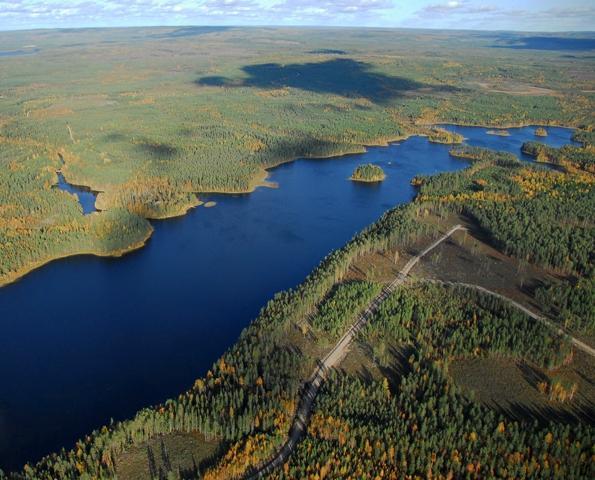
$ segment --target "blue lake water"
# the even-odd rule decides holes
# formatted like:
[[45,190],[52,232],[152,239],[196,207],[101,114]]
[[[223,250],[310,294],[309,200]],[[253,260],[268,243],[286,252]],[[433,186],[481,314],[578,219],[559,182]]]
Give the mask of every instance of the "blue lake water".
[[95,204],[96,194],[88,189],[72,185],[67,183],[62,173],[58,173],[58,183],[55,187],[60,189],[76,195],[85,215],[86,214],[96,211]]
[[[117,260],[82,256],[55,261],[0,290],[0,467],[13,469],[64,446],[70,449],[77,438],[111,420],[127,418],[141,407],[158,403],[190,387],[233,342],[275,292],[298,285],[326,254],[340,246],[391,207],[410,200],[415,193],[409,182],[416,175],[463,169],[468,163],[448,156],[449,146],[429,143],[424,137],[416,137],[384,147],[369,148],[367,153],[331,159],[303,159],[272,169],[269,180],[279,183],[279,189],[261,188],[248,195],[207,195],[200,199],[217,201],[216,208],[199,208],[182,217],[153,223],[156,231],[146,247]],[[447,127],[466,136],[468,144],[509,151],[519,155],[522,142],[535,139],[532,128],[509,129],[511,137],[487,135],[485,128]],[[347,180],[357,165],[370,162],[381,165],[388,177],[380,184],[359,184]],[[571,129],[548,128],[549,136],[538,140],[554,146],[570,143]],[[93,210],[92,194],[64,185],[60,186],[78,194],[86,212]]]

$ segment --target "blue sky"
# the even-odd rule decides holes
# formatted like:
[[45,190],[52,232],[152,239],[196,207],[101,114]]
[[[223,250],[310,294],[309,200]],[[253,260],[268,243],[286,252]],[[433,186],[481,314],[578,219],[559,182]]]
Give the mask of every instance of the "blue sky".
[[31,28],[160,25],[313,25],[403,27],[538,31],[595,30],[595,0],[123,0],[0,0],[0,30]]

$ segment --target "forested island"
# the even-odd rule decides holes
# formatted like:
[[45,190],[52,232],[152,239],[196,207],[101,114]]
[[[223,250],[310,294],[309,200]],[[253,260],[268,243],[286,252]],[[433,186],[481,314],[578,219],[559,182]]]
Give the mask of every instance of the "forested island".
[[365,164],[357,167],[354,171],[351,177],[351,180],[359,182],[378,182],[384,180],[386,176],[384,172],[381,167],[373,164]]
[[[181,28],[87,30],[84,42],[75,42],[78,32],[0,32],[0,39],[11,52],[25,45],[44,45],[38,53],[3,58],[0,117],[0,285],[7,284],[51,260],[79,254],[118,256],[142,246],[153,232],[151,221],[181,215],[203,203],[200,197],[215,193],[245,193],[265,184],[268,168],[303,157],[333,157],[415,135],[450,146],[450,156],[469,163],[460,171],[416,176],[414,201],[391,208],[342,247],[330,252],[298,286],[277,293],[231,346],[181,394],[143,409],[129,419],[109,422],[61,449],[12,472],[0,472],[0,480],[109,479],[244,479],[260,474],[269,479],[377,478],[592,478],[595,401],[595,267],[595,140],[593,130],[593,96],[588,89],[594,59],[587,55],[537,55],[478,32],[471,46],[466,32],[412,34],[408,31],[340,29],[333,30],[230,28],[197,30]],[[464,136],[440,126],[448,123],[501,129],[524,125],[574,126],[574,145],[555,146],[530,140],[516,154],[461,144]],[[97,191],[96,212],[85,215],[75,196],[57,188],[59,170],[70,183]],[[349,333],[353,339],[310,397],[314,375]],[[380,181],[386,175],[378,165],[364,164],[353,172],[352,181]],[[279,456],[297,425],[307,426],[289,445],[287,457]],[[200,284],[207,273],[188,280]],[[536,162],[519,161],[522,152]],[[558,74],[571,66],[573,76]]]

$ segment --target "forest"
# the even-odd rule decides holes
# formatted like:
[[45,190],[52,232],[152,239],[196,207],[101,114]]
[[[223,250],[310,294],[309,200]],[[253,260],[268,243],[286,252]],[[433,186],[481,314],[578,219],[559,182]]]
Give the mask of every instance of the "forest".
[[[147,220],[178,216],[199,205],[201,192],[248,192],[265,182],[267,168],[302,157],[323,157],[362,151],[365,145],[375,145],[421,133],[440,143],[459,143],[462,138],[432,125],[447,123],[499,127],[532,124],[584,127],[574,135],[577,142],[591,142],[593,93],[589,93],[592,61],[588,56],[562,57],[552,52],[534,59],[525,51],[494,47],[494,37],[478,34],[471,43],[459,32],[411,35],[397,30],[341,30],[218,28],[202,31],[180,28],[131,28],[57,31],[1,32],[0,41],[6,50],[18,52],[23,45],[39,45],[32,55],[4,56],[0,65],[0,141],[1,147],[0,178],[12,186],[0,189],[0,240],[8,251],[1,259],[0,286],[50,260],[80,253],[115,255],[139,246],[150,233]],[[58,213],[50,228],[76,229],[101,217],[118,229],[118,246],[105,245],[100,238],[70,234],[67,242],[58,241],[39,220],[50,205]],[[85,220],[73,200],[53,189],[58,169],[68,182],[99,192],[96,203],[99,213]],[[26,181],[30,196],[18,195],[12,185]],[[562,153],[582,165],[587,157],[571,150]],[[573,76],[561,75],[560,71],[573,71]]]
[[365,382],[357,378],[339,375],[325,385],[314,416],[317,422],[311,432],[299,445],[295,453],[283,469],[270,477],[274,479],[328,478],[356,479],[433,477],[442,478],[589,478],[592,472],[591,453],[593,438],[592,427],[580,424],[571,426],[553,423],[544,425],[511,421],[465,398],[449,381],[444,367],[419,355],[412,355],[409,360],[410,370],[402,379],[397,394],[392,394],[383,381]]
[[595,336],[595,278],[592,274],[590,277],[581,277],[572,282],[567,282],[553,283],[542,286],[536,290],[535,295],[536,300],[545,307],[545,309],[565,327],[572,330],[589,334]]
[[366,164],[362,165],[359,165],[354,171],[350,179],[354,181],[367,182],[376,182],[384,180],[386,176],[382,168],[379,166],[372,164]]
[[[527,165],[509,158],[509,154],[491,153],[487,150],[465,148],[463,152],[457,149],[450,153],[478,161],[462,174],[443,174],[427,178],[417,178],[416,183],[420,184],[420,194],[417,200],[437,202],[446,209],[465,213],[471,217],[489,234],[491,241],[505,252],[525,261],[557,269],[567,273],[575,273],[588,276],[593,274],[594,253],[592,249],[594,232],[591,213],[595,207],[594,177],[589,173],[582,171],[561,172]],[[493,155],[493,161],[481,160]]]
[[58,256],[65,256],[77,253],[91,253],[97,255],[119,255],[142,245],[152,232],[152,227],[146,219],[125,208],[115,208],[100,214],[83,215],[81,206],[75,196],[56,188],[58,163],[57,158],[51,161],[52,152],[42,147],[14,140],[0,139],[0,194],[2,198],[0,205],[0,283],[13,280],[25,272],[31,264],[40,265]]
[[550,147],[537,142],[526,142],[522,147],[522,152],[534,158],[539,162],[549,163],[555,165],[567,168],[572,168],[585,170],[595,174],[595,167],[593,159],[593,144],[587,143],[582,147],[578,147],[570,145],[566,145],[558,149]]
[[[531,264],[552,272],[557,279],[530,292],[550,317],[569,332],[593,336],[594,210],[593,58],[497,48],[491,35],[451,33],[298,29],[213,29],[196,38],[181,29],[136,29],[73,31],[0,32],[3,49],[16,51],[23,45],[40,45],[34,55],[3,57],[0,68],[0,286],[53,259],[76,254],[119,255],[142,246],[153,231],[149,220],[180,215],[199,205],[202,192],[247,193],[265,182],[267,168],[301,157],[328,157],[420,133],[439,143],[458,144],[464,139],[432,125],[449,123],[500,128],[532,124],[577,127],[572,139],[581,144],[555,149],[532,141],[522,151],[540,163],[522,162],[512,154],[457,144],[450,153],[471,163],[464,171],[414,179],[419,192],[414,202],[394,208],[325,259],[298,287],[277,294],[228,351],[181,395],[141,411],[129,420],[112,422],[16,473],[0,473],[1,480],[114,479],[130,449],[147,450],[147,441],[198,432],[218,447],[213,455],[183,468],[157,458],[158,468],[148,468],[147,478],[239,478],[268,458],[285,440],[302,386],[326,346],[331,345],[382,286],[377,280],[349,278],[351,266],[368,255],[405,253],[440,236],[441,230],[430,218],[463,217],[478,228],[490,244],[522,265]],[[555,419],[515,418],[473,399],[459,387],[450,370],[458,360],[502,358],[529,365],[543,374],[543,398],[554,410],[573,390],[559,376],[565,365],[578,361],[569,340],[499,301],[468,289],[420,283],[405,286],[388,297],[358,340],[370,367],[365,376],[347,371],[334,372],[317,399],[309,431],[285,465],[271,479],[333,478],[593,478],[593,424]],[[74,196],[56,188],[58,171],[70,182],[97,191],[96,212],[86,216]]]
[[[474,160],[464,171],[417,178],[418,194],[414,202],[391,209],[343,247],[329,254],[298,288],[276,294],[236,342],[189,390],[162,404],[142,410],[131,420],[109,424],[78,441],[73,449],[60,451],[10,476],[10,480],[116,478],[120,460],[132,446],[143,446],[148,439],[198,431],[219,444],[217,453],[188,470],[163,464],[158,478],[241,478],[268,458],[283,441],[289,429],[302,383],[316,364],[320,346],[331,345],[382,286],[376,280],[354,280],[347,275],[353,262],[375,252],[405,252],[440,236],[439,227],[426,219],[462,215],[478,226],[492,244],[518,261],[556,270],[562,279],[535,292],[535,297],[564,326],[576,331],[592,330],[593,270],[593,175],[585,170],[556,171],[537,164],[523,163],[509,155],[488,150],[455,147],[453,154]],[[397,289],[383,303],[358,340],[372,351],[373,370],[364,376],[342,371],[334,373],[318,396],[308,433],[284,466],[268,477],[277,479],[328,478],[407,478],[431,475],[446,478],[592,478],[592,450],[595,434],[592,424],[570,420],[537,420],[529,414],[518,418],[490,408],[464,393],[449,372],[454,361],[467,358],[507,358],[526,363],[542,372],[544,402],[555,402],[571,397],[573,386],[559,379],[559,370],[575,360],[575,353],[567,337],[549,329],[500,300],[468,288],[418,282]]]

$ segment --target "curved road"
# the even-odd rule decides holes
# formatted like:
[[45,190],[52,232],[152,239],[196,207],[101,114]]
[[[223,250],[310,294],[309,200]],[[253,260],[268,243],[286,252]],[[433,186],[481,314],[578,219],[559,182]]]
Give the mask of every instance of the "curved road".
[[545,317],[537,314],[521,304],[503,295],[496,292],[475,284],[471,284],[460,282],[452,282],[436,280],[423,280],[427,282],[437,283],[456,286],[460,286],[477,290],[497,298],[515,307],[534,319],[540,322],[553,330],[560,335],[568,338],[571,343],[577,348],[595,358],[595,349],[567,333],[567,332],[552,321]]
[[412,257],[400,271],[392,282],[384,287],[380,293],[372,301],[323,359],[319,361],[318,365],[303,387],[300,402],[287,440],[280,450],[270,459],[255,471],[250,472],[243,477],[247,480],[259,479],[283,465],[299,441],[306,431],[312,411],[312,406],[320,387],[326,378],[328,370],[339,364],[346,354],[349,347],[355,336],[374,314],[380,305],[395,288],[405,282],[409,273],[422,257],[426,255],[458,230],[466,230],[462,225],[456,225],[416,256]]

